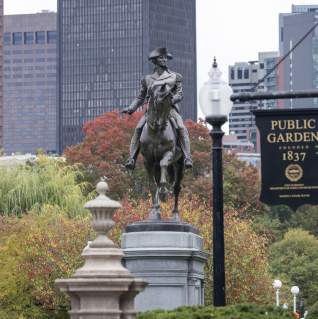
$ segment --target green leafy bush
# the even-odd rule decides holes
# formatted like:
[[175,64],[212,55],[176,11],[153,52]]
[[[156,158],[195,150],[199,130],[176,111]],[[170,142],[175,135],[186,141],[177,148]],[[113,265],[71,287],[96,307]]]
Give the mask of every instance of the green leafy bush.
[[242,304],[236,305],[216,308],[212,307],[182,307],[175,310],[169,311],[162,311],[158,310],[149,312],[142,313],[137,316],[137,319],[290,319],[294,318],[292,314],[281,309],[270,307],[258,306],[250,304]]
[[0,319],[57,319],[68,318],[67,311],[69,304],[66,295],[58,292],[54,287],[54,279],[70,277],[83,262],[81,253],[91,235],[91,229],[88,217],[83,217],[70,219],[64,215],[56,207],[44,206],[41,215],[32,212],[20,218],[12,217],[1,217],[0,222]]

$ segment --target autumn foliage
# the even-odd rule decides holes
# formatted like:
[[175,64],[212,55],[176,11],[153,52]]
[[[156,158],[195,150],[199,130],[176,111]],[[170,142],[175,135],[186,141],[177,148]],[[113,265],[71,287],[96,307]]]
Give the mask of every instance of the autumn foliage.
[[111,195],[118,199],[124,197],[124,195],[130,192],[134,184],[133,178],[128,174],[124,167],[125,160],[128,158],[130,140],[134,129],[138,121],[142,114],[137,112],[130,116],[121,116],[115,112],[111,112],[103,115],[92,121],[87,122],[84,126],[83,130],[85,135],[84,141],[77,145],[69,147],[65,152],[65,156],[70,163],[80,163],[84,165],[87,173],[93,176],[92,182],[102,176],[106,176],[111,182],[112,188]]
[[43,216],[32,212],[20,218],[7,217],[0,219],[0,318],[5,319],[45,319],[62,318],[61,313],[66,313],[69,303],[65,295],[58,293],[54,286],[55,279],[69,277],[82,263],[81,252],[90,237],[91,229],[88,217],[72,219],[62,215],[60,211],[54,207],[49,205],[42,208]]

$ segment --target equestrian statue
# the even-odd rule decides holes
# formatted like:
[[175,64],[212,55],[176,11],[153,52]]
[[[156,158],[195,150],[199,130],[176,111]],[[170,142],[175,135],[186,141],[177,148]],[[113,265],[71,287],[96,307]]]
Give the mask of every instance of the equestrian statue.
[[151,220],[160,220],[160,201],[166,201],[169,193],[168,187],[172,185],[174,196],[173,220],[179,221],[178,201],[184,170],[186,168],[192,168],[193,163],[191,157],[189,136],[180,114],[179,104],[183,96],[181,75],[168,69],[167,64],[168,59],[172,59],[172,55],[168,52],[166,48],[158,48],[149,53],[149,59],[155,66],[152,74],[146,76],[142,79],[139,94],[129,107],[122,110],[122,113],[131,114],[146,103],[148,105],[148,109],[138,123],[131,141],[130,150],[130,156],[125,165],[127,169],[134,170],[139,150],[144,158],[144,164],[147,171],[149,182],[149,186],[152,197],[152,207],[149,218]]

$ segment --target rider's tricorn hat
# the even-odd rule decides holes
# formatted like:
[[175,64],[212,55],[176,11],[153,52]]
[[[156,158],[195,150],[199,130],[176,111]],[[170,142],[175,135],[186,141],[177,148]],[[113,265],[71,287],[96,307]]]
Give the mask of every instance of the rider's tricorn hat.
[[168,59],[172,59],[173,57],[168,51],[166,48],[158,48],[154,49],[154,50],[150,52],[148,60],[150,60],[156,58],[160,56],[166,56]]

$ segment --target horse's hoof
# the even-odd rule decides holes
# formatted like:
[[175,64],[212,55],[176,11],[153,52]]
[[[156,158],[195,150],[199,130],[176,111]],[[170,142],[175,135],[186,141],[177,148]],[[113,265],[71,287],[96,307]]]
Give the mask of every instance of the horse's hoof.
[[161,216],[160,209],[158,208],[152,208],[149,214],[149,215],[148,219],[151,220],[161,220]]

